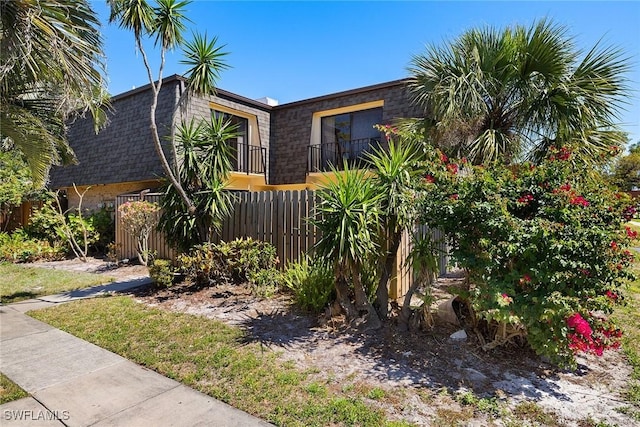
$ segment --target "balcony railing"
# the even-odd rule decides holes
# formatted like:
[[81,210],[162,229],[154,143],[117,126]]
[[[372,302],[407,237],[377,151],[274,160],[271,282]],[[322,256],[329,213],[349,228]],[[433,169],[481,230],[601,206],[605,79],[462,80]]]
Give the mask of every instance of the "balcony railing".
[[266,148],[251,145],[242,143],[233,143],[231,146],[231,162],[233,167],[233,171],[248,174],[265,174],[266,168]]
[[388,150],[388,143],[376,138],[364,138],[338,143],[325,143],[309,146],[308,157],[308,172],[325,172],[331,170],[331,165],[338,170],[343,170],[345,162],[350,168],[368,168],[367,153],[373,152],[376,149]]

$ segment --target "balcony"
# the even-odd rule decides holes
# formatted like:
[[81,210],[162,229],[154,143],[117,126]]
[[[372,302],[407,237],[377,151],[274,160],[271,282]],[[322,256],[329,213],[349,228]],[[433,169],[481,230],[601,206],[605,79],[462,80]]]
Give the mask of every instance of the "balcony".
[[230,146],[232,169],[235,172],[247,174],[260,174],[265,175],[266,171],[266,157],[267,155],[266,148],[251,145],[243,143],[235,143]]
[[368,168],[367,153],[371,153],[376,149],[388,150],[388,143],[377,138],[365,138],[333,143],[324,143],[308,146],[308,173],[321,172],[326,172],[331,170],[331,166],[338,170],[343,170],[345,162],[351,168]]

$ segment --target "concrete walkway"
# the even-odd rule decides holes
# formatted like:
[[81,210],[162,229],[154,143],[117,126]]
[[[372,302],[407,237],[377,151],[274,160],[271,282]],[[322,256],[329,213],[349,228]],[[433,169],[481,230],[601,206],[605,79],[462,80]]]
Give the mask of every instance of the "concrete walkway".
[[[30,397],[0,405],[0,425],[5,426],[123,426],[266,426],[270,424],[123,358],[117,355],[25,315],[26,311],[54,305],[61,302],[99,295],[107,291],[100,286],[74,294],[70,293],[0,307],[0,371],[29,393]],[[119,290],[140,286],[141,281],[132,281],[128,285],[116,284]]]

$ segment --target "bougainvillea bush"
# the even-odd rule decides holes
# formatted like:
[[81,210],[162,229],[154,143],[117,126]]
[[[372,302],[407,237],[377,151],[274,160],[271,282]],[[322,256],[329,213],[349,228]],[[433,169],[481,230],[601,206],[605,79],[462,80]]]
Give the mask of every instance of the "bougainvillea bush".
[[513,166],[495,165],[490,167],[472,166],[463,160],[455,162],[443,155],[431,165],[429,174],[423,179],[420,202],[423,221],[448,233],[451,240],[453,259],[469,273],[469,301],[477,320],[476,326],[485,334],[487,350],[518,337],[524,338],[535,351],[562,365],[575,365],[575,353],[585,352],[601,355],[604,350],[618,347],[621,333],[608,316],[622,300],[622,289],[632,277],[629,267],[634,259],[627,247],[636,232],[622,226],[634,212],[628,197],[608,187],[597,172],[573,163],[571,150],[554,148],[539,165],[523,164]]

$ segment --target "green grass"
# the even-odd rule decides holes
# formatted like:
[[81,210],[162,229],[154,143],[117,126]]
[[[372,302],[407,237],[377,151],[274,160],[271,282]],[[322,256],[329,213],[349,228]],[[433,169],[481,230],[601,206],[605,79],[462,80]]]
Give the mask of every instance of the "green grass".
[[625,305],[617,309],[614,315],[616,322],[624,332],[622,343],[623,350],[633,370],[631,380],[625,393],[625,398],[629,404],[623,411],[638,421],[640,421],[640,256],[636,254],[637,260],[633,270],[639,279],[630,284],[625,293]]
[[73,272],[5,263],[0,263],[0,300],[5,304],[32,298],[85,288],[113,281],[112,278],[94,274],[81,272]]
[[362,390],[358,387],[343,389],[333,381],[319,380],[315,372],[296,370],[292,362],[283,362],[277,354],[256,343],[247,341],[241,330],[207,318],[164,311],[143,305],[126,296],[74,302],[30,313],[34,317],[116,353],[238,408],[278,425],[295,426],[357,425],[368,426],[405,426],[410,424],[386,420],[382,410],[372,407],[368,398],[383,398],[381,390]]
[[4,375],[0,373],[0,405],[9,402],[23,398],[28,396],[28,394]]

